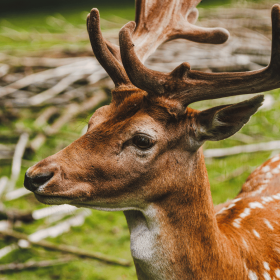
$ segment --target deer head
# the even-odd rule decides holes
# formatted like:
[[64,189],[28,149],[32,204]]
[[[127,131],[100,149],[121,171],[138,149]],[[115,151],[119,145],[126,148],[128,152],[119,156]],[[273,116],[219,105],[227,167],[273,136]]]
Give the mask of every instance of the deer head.
[[[112,92],[112,103],[97,110],[90,120],[87,133],[69,146],[56,154],[45,159],[29,169],[26,174],[25,187],[34,192],[39,201],[49,204],[69,203],[73,205],[104,209],[124,209],[137,208],[175,191],[175,186],[169,182],[187,177],[178,173],[191,170],[197,160],[202,158],[200,148],[205,140],[216,141],[229,137],[238,131],[258,109],[264,99],[260,95],[247,101],[231,105],[221,106],[200,112],[191,109],[189,105],[195,101],[245,94],[255,93],[280,87],[280,24],[279,5],[275,5],[272,10],[273,37],[272,46],[272,56],[270,65],[262,70],[242,73],[226,73],[216,74],[193,71],[188,63],[184,63],[168,74],[150,70],[143,65],[144,61],[161,43],[178,38],[182,38],[198,42],[217,44],[225,42],[228,37],[228,32],[221,28],[204,28],[193,25],[198,15],[196,7],[200,0],[149,1],[139,0],[136,3],[136,20],[125,25],[120,32],[120,48],[106,41],[101,34],[98,9],[93,9],[87,19],[87,26],[91,43],[96,57],[115,83],[116,87]],[[175,169],[183,163],[184,168]]]

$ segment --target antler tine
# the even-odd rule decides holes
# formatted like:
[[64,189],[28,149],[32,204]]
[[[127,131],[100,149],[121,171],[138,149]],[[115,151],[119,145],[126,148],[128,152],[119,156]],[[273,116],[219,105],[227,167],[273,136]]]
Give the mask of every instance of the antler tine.
[[136,0],[136,16],[135,20],[136,24],[136,28],[132,36],[133,42],[135,43],[136,53],[143,64],[147,57],[155,51],[159,45],[167,41],[179,38],[187,39],[195,42],[215,44],[221,44],[228,40],[229,35],[228,31],[222,28],[204,28],[193,25],[199,15],[196,6],[201,0],[150,0]]
[[165,88],[164,86],[169,75],[160,72],[151,70],[144,66],[141,61],[138,57],[136,53],[135,46],[132,41],[132,33],[136,26],[136,22],[129,22],[122,28],[119,34],[120,47],[121,53],[122,61],[130,80],[135,86],[144,90],[150,93],[154,93],[155,92],[161,94],[165,94]]
[[[279,69],[280,67],[280,6],[279,4],[275,4],[272,9],[272,13],[271,11],[272,17],[272,47],[271,62],[270,66],[273,70]],[[275,67],[276,65],[276,69],[273,69]]]
[[120,58],[118,50],[118,47],[110,43],[103,38],[100,28],[100,18],[98,9],[93,8],[87,18],[87,27],[92,48],[96,58],[112,79],[116,86],[116,87],[120,87],[124,85],[132,85],[121,63],[117,58],[121,59]]
[[132,32],[135,24],[129,23],[123,27],[120,33],[120,41],[121,53],[124,66],[132,83],[136,86],[152,94],[168,95],[169,97],[178,99],[186,106],[196,101],[219,98],[244,94],[251,94],[274,89],[280,87],[280,5],[277,4],[272,7],[272,35],[273,33],[271,62],[266,68],[255,71],[232,73],[206,73],[198,71],[190,70],[190,64],[184,63],[176,68],[173,72],[167,74],[151,70],[144,66],[137,56],[132,40]]

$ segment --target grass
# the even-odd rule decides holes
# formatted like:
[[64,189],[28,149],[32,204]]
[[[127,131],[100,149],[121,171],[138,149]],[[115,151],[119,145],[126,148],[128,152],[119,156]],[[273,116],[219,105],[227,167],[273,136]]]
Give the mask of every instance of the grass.
[[[88,44],[87,38],[76,42],[62,41],[58,36],[51,40],[47,40],[41,37],[36,38],[35,34],[64,34],[70,26],[74,30],[84,30],[86,11],[92,7],[75,10],[62,11],[58,14],[50,14],[42,12],[40,14],[12,15],[1,18],[0,45],[0,51],[13,53],[19,50],[26,52],[45,49],[54,45],[67,49],[71,43],[76,48],[85,48]],[[92,215],[86,218],[85,224],[81,227],[77,227],[57,238],[49,238],[48,240],[53,242],[74,245],[86,250],[97,251],[122,258],[131,259],[129,247],[129,234],[125,219],[121,212],[112,213],[92,211]],[[247,177],[253,169],[261,164],[271,156],[271,152],[252,153],[206,161],[214,204],[218,204],[236,196]],[[88,260],[78,260],[65,265],[49,268],[18,272],[5,273],[0,276],[0,280],[39,280],[50,280],[54,279],[69,280],[83,279],[110,280],[137,279],[134,267],[128,268],[106,265],[96,261]],[[254,137],[258,143],[280,138],[280,90],[270,92],[275,101],[271,110],[262,110],[253,116],[248,124],[242,128],[241,133]],[[19,120],[13,121],[6,125],[0,123],[0,143],[15,144],[18,139],[5,137],[5,133],[21,127],[27,127],[30,131],[30,136],[34,137],[37,131],[33,125],[33,120],[28,110],[22,108],[21,113],[23,117]],[[51,259],[57,257],[55,253],[46,251],[35,247],[31,249],[21,249],[10,254],[0,260],[0,264],[12,262],[24,262],[31,259],[36,260]],[[66,138],[58,133],[58,136],[49,138],[47,143],[35,155],[26,153],[24,159],[32,161],[38,161],[58,151],[72,142],[76,136]],[[100,7],[102,17],[110,21],[118,22],[119,19],[111,14],[130,20],[134,17],[133,7],[122,7],[118,9],[108,9],[108,7]],[[31,194],[24,198],[5,203],[6,208],[15,208],[25,210],[31,210],[44,207]],[[93,112],[72,121],[63,128],[64,132],[78,136],[88,118]],[[53,225],[49,222],[38,221],[30,225],[17,224],[14,229],[28,234],[34,232],[38,228],[43,228]],[[209,142],[205,144],[205,148],[220,148],[244,144],[236,139],[228,139],[220,142]],[[242,166],[248,166],[248,170],[236,177],[225,181],[218,180],[223,175],[230,174]],[[10,176],[11,170],[10,165],[0,164],[0,177],[4,175]],[[17,187],[22,187],[24,179],[24,174],[28,166],[23,165]],[[12,243],[12,240],[0,240],[0,248]],[[7,33],[14,31],[13,36],[7,37]],[[205,105],[211,107],[211,101]],[[199,103],[196,107],[200,107]]]

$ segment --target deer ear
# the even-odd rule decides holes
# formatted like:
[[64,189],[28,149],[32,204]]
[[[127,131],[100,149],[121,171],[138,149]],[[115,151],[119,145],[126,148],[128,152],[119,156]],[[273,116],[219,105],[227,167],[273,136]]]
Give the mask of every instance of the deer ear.
[[248,100],[235,104],[227,105],[216,107],[203,111],[199,113],[197,118],[198,130],[196,136],[197,136],[197,140],[202,142],[208,140],[213,141],[217,141],[225,139],[231,136],[241,129],[243,125],[247,123],[252,115],[256,112],[261,105],[264,100],[264,95],[260,95]]

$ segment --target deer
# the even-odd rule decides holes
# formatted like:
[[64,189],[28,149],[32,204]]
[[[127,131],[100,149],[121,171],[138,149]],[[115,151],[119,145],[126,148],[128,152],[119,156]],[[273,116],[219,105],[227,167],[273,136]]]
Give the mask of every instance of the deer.
[[152,70],[143,65],[147,58],[164,42],[180,38],[200,43],[223,44],[229,37],[229,32],[222,28],[207,28],[196,26],[199,0],[136,0],[136,12],[135,21],[129,22],[119,31],[119,46],[106,40],[101,33],[99,11],[93,8],[87,18],[87,28],[94,55],[115,84],[110,104],[98,109],[89,120],[87,132],[61,151],[44,159],[27,170],[24,184],[26,188],[34,193],[38,201],[51,205],[67,204],[105,211],[123,211],[130,231],[130,246],[138,280],[192,279],[203,280],[280,279],[280,155],[275,156],[256,169],[249,177],[235,199],[214,208],[202,147],[204,142],[223,140],[233,135],[243,127],[262,104],[264,98],[261,94],[242,102],[215,107],[201,111],[193,109],[189,106],[195,102],[245,94],[254,94],[280,88],[280,5],[276,4],[272,7],[272,49],[270,65],[262,69],[248,72],[211,73],[193,70],[188,63],[184,62],[169,73]]

